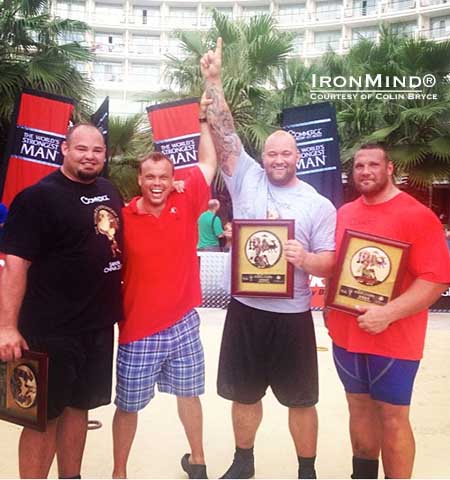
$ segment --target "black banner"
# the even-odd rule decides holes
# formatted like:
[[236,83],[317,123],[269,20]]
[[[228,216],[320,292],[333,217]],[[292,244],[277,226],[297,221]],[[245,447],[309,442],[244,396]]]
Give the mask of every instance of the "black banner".
[[343,189],[342,185],[338,135],[337,130],[335,109],[330,103],[326,102],[296,107],[283,110],[282,117],[282,127],[295,137],[299,149],[301,153],[301,158],[297,166],[297,176],[308,183],[315,187],[318,192],[328,198],[338,208],[343,204]]
[[109,97],[108,95],[95,113],[91,115],[91,122],[100,129],[103,135],[106,147],[105,167],[104,168],[101,175],[106,178],[108,171],[108,143],[109,121]]

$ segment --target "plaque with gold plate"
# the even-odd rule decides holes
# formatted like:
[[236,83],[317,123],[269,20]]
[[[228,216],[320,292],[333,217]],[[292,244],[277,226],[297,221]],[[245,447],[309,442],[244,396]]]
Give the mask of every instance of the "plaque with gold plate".
[[383,306],[398,295],[401,284],[406,267],[410,244],[396,240],[350,230],[346,230],[343,239],[335,272],[329,286],[326,304],[328,308],[342,311],[356,315],[361,315],[356,306],[379,305]]
[[231,286],[231,295],[236,296],[287,298],[293,298],[293,280],[294,270],[293,265],[284,259],[284,243],[289,239],[294,238],[294,220],[233,220],[232,259]]
[[42,432],[46,430],[47,424],[47,392],[48,370],[48,357],[45,353],[23,350],[21,359],[4,362],[0,362],[0,419],[28,427]]

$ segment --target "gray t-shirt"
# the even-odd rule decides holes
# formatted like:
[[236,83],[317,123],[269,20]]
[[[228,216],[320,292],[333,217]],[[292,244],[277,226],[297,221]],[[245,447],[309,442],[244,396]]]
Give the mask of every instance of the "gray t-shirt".
[[[242,149],[233,177],[223,174],[223,176],[233,202],[233,215],[235,219],[261,219],[272,218],[295,219],[295,238],[310,252],[335,251],[335,243],[336,210],[332,203],[326,198],[321,195],[309,184],[302,182],[293,187],[278,187],[270,183],[264,169]],[[278,299],[251,297],[238,297],[237,300],[246,305],[263,310],[284,313],[304,312],[310,309],[311,292],[309,286],[309,275],[302,268],[295,268],[294,281],[294,299]]]

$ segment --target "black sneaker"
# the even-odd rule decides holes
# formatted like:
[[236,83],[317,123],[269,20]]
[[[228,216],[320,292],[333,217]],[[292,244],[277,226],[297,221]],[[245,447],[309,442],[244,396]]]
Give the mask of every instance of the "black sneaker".
[[253,478],[255,474],[254,461],[254,457],[245,458],[241,456],[235,454],[233,462],[229,468],[224,475],[219,478],[224,479],[248,479]]
[[190,454],[186,453],[181,460],[181,464],[182,468],[188,475],[189,479],[207,479],[206,465],[202,464],[193,464],[189,463]]

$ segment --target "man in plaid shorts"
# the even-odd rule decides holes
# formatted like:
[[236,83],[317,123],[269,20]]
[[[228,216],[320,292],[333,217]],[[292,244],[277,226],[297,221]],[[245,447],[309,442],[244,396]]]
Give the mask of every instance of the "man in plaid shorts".
[[[193,167],[185,180],[185,193],[173,191],[174,168],[170,160],[160,153],[152,153],[140,162],[138,178],[142,196],[134,198],[123,211],[125,236],[124,241],[124,320],[119,323],[120,333],[117,361],[116,410],[113,423],[114,463],[113,478],[125,478],[128,457],[137,427],[137,412],[145,407],[153,397],[156,383],[160,392],[176,395],[179,416],[185,430],[191,451],[182,457],[181,465],[190,478],[207,478],[202,435],[202,412],[199,395],[204,393],[204,356],[199,334],[199,317],[194,308],[201,303],[199,268],[196,250],[197,240],[197,219],[205,208],[209,194],[209,186],[215,173],[216,163],[215,155],[203,156],[209,136],[200,142],[198,167]],[[209,128],[201,120],[201,129]]]

